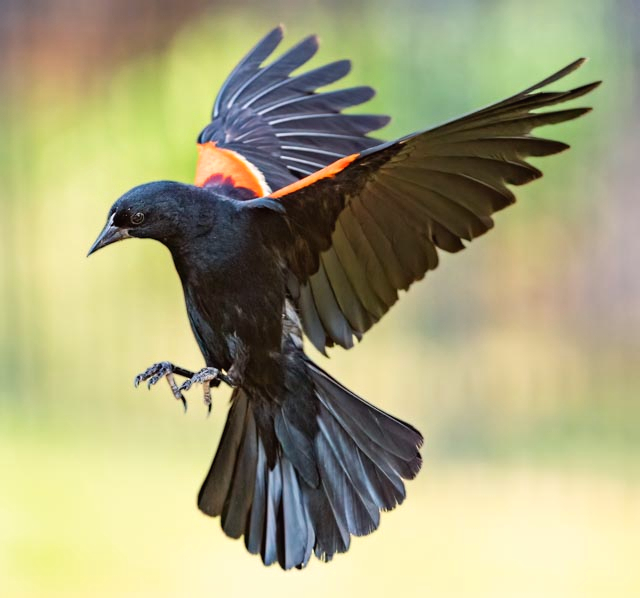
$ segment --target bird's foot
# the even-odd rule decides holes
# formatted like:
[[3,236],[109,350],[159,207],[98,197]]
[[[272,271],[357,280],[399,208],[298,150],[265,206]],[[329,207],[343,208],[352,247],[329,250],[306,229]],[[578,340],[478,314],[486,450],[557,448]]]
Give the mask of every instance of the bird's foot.
[[185,412],[187,408],[186,400],[176,382],[173,374],[186,375],[192,375],[192,373],[177,367],[167,361],[163,361],[152,365],[143,372],[136,376],[134,382],[135,387],[138,387],[141,382],[147,381],[147,385],[149,389],[158,382],[161,378],[166,377],[174,397],[178,400],[182,402]]
[[218,368],[212,367],[205,367],[188,379],[179,387],[178,391],[180,392],[189,390],[193,384],[202,384],[204,393],[204,402],[207,407],[208,413],[210,413],[212,408],[211,390],[211,386],[218,386],[221,380],[230,385],[233,385],[229,377],[222,372]]

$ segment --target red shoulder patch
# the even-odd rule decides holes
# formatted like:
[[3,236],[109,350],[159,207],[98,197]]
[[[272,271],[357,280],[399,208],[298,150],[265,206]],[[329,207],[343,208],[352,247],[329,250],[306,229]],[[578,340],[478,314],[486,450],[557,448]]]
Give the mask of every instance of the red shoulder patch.
[[271,194],[270,197],[275,198],[280,198],[310,185],[321,179],[331,178],[343,170],[361,155],[357,153],[341,158],[318,171],[289,185],[282,188]]
[[267,196],[270,190],[260,171],[241,155],[234,151],[218,147],[215,142],[209,142],[198,145],[198,158],[195,179],[195,185],[203,187],[211,182],[222,179],[229,181],[234,187],[243,187],[249,189],[255,193],[257,197]]

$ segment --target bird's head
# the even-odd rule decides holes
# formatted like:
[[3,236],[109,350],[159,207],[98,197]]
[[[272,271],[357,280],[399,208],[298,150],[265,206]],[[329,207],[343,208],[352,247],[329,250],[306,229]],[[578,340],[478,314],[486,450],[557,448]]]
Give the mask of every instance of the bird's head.
[[106,225],[90,249],[88,255],[114,242],[133,237],[155,239],[168,246],[181,235],[187,223],[192,227],[194,223],[193,210],[200,211],[198,198],[200,190],[189,185],[168,181],[159,181],[138,186],[127,192],[114,203],[109,212]]
[[133,237],[154,239],[164,244],[173,252],[185,247],[193,239],[212,232],[222,248],[237,244],[237,236],[243,221],[239,214],[254,212],[283,214],[285,210],[279,202],[268,197],[242,201],[235,201],[203,188],[170,181],[159,181],[141,185],[130,190],[117,200],[110,209],[106,225],[90,249],[88,255],[114,242]]

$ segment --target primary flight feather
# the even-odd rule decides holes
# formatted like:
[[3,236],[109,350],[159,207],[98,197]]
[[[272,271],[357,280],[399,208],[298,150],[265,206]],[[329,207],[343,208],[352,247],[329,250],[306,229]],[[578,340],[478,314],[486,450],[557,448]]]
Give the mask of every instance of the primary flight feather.
[[[568,121],[584,114],[589,108],[548,108],[579,97],[596,88],[597,82],[566,91],[542,91],[580,66],[581,59],[514,96],[442,125],[385,144],[369,135],[389,122],[388,116],[343,114],[341,110],[367,102],[375,92],[367,86],[323,92],[317,90],[346,76],[351,63],[338,61],[298,74],[292,74],[316,53],[319,41],[311,36],[265,66],[284,34],[276,27],[252,49],[228,77],[215,101],[211,121],[198,136],[198,161],[195,186],[165,180],[136,187],[114,202],[106,225],[90,252],[127,237],[152,238],[168,246],[183,287],[189,320],[207,367],[195,373],[166,361],[153,365],[135,379],[153,385],[165,376],[175,397],[185,403],[183,392],[196,383],[203,384],[205,401],[211,407],[211,388],[224,382],[234,388],[230,411],[214,461],[198,496],[198,506],[205,514],[220,516],[224,531],[231,537],[244,537],[246,547],[268,565],[278,562],[282,568],[305,567],[313,553],[324,561],[349,548],[351,536],[368,534],[378,528],[381,511],[391,509],[405,499],[404,479],[411,479],[420,471],[422,435],[411,426],[383,412],[349,391],[304,354],[303,334],[321,351],[335,344],[349,348],[396,303],[399,289],[405,289],[438,265],[439,251],[456,252],[493,226],[492,215],[515,201],[509,186],[526,184],[543,174],[526,160],[566,150],[567,144],[530,135],[536,127]],[[176,375],[187,379],[178,386]]]

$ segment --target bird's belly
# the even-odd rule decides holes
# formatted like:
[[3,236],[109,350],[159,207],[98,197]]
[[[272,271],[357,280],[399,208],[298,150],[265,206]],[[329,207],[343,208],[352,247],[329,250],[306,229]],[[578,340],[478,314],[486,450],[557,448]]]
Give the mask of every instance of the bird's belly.
[[219,323],[210,321],[195,310],[188,310],[189,319],[193,333],[205,360],[207,366],[222,368],[226,370],[231,366],[232,358],[227,341],[226,336]]
[[280,302],[274,297],[260,292],[242,293],[227,292],[219,294],[210,293],[205,304],[187,299],[187,309],[190,322],[198,344],[208,366],[217,367],[228,371],[240,357],[248,359],[253,363],[257,364],[280,353],[282,329],[282,308],[284,297]]

